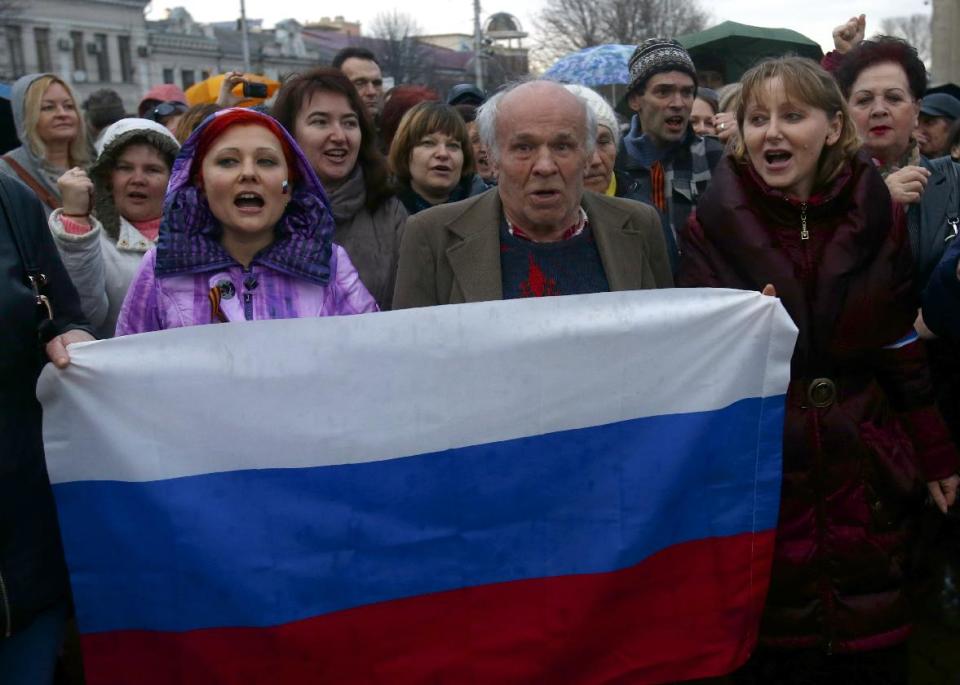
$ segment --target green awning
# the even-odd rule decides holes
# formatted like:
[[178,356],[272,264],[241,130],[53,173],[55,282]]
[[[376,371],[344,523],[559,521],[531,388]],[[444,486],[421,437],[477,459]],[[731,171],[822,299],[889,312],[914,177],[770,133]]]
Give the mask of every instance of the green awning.
[[727,83],[739,80],[743,73],[764,58],[794,54],[818,61],[824,56],[820,45],[802,34],[791,29],[758,27],[727,21],[700,32],[680,36],[677,40],[687,49],[699,71],[709,70],[720,72]]

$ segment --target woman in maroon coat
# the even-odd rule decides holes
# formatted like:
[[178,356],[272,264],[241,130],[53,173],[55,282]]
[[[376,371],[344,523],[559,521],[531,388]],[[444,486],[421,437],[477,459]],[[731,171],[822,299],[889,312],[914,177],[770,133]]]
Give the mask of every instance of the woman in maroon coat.
[[911,288],[912,261],[903,213],[893,205],[883,179],[867,158],[859,155],[856,132],[835,81],[815,63],[798,57],[766,61],[746,73],[737,117],[742,139],[737,150],[720,164],[689,225],[678,280],[681,285],[752,289],[779,296],[799,329],[787,399],[784,437],[782,498],[771,586],[761,627],[761,647],[735,680],[756,683],[906,682],[906,650],[901,646],[909,631],[908,609],[902,593],[911,519],[928,491],[943,511],[955,499],[958,481],[956,453],[933,403],[924,350],[912,330],[917,308]]

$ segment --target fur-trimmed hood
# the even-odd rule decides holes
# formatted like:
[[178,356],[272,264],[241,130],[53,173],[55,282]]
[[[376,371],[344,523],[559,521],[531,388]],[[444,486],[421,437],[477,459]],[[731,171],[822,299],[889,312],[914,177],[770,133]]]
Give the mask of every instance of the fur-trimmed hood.
[[120,218],[113,200],[110,176],[123,149],[132,143],[144,143],[152,146],[160,152],[171,169],[180,147],[175,137],[161,124],[146,119],[136,118],[126,118],[116,122],[105,129],[97,144],[97,158],[88,171],[94,186],[94,201],[95,213],[109,237],[116,243],[120,232]]

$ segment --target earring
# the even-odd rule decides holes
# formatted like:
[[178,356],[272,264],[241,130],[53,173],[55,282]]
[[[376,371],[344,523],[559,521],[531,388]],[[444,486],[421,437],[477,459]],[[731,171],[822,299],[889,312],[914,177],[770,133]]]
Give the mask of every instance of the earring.
[[288,193],[289,185],[288,180],[284,179],[281,185],[281,190],[282,194],[286,194]]

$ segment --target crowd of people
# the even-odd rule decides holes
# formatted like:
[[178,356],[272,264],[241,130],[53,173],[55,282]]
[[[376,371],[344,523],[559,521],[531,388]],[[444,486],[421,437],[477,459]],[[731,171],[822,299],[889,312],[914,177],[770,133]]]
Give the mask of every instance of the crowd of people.
[[912,612],[908,594],[917,522],[926,501],[945,516],[957,500],[960,432],[960,240],[960,166],[960,101],[945,93],[927,94],[928,74],[913,45],[888,35],[867,39],[862,15],[836,27],[833,50],[819,63],[790,55],[763,60],[718,92],[699,86],[696,66],[679,42],[668,37],[645,40],[629,60],[628,122],[589,87],[538,80],[511,84],[490,95],[463,83],[445,97],[418,84],[397,85],[387,96],[376,56],[364,48],[347,48],[332,63],[286,79],[269,105],[242,106],[243,73],[227,74],[218,104],[190,106],[175,85],[155,86],[130,117],[110,94],[94,94],[82,110],[68,84],[54,73],[24,76],[13,87],[13,110],[21,146],[0,159],[0,256],[2,327],[0,502],[0,675],[5,683],[50,683],[70,611],[66,574],[44,462],[35,382],[45,361],[68,366],[70,343],[217,322],[358,314],[393,309],[517,298],[678,287],[739,288],[779,298],[800,331],[791,366],[784,430],[781,507],[770,587],[756,652],[726,683],[906,683]]

